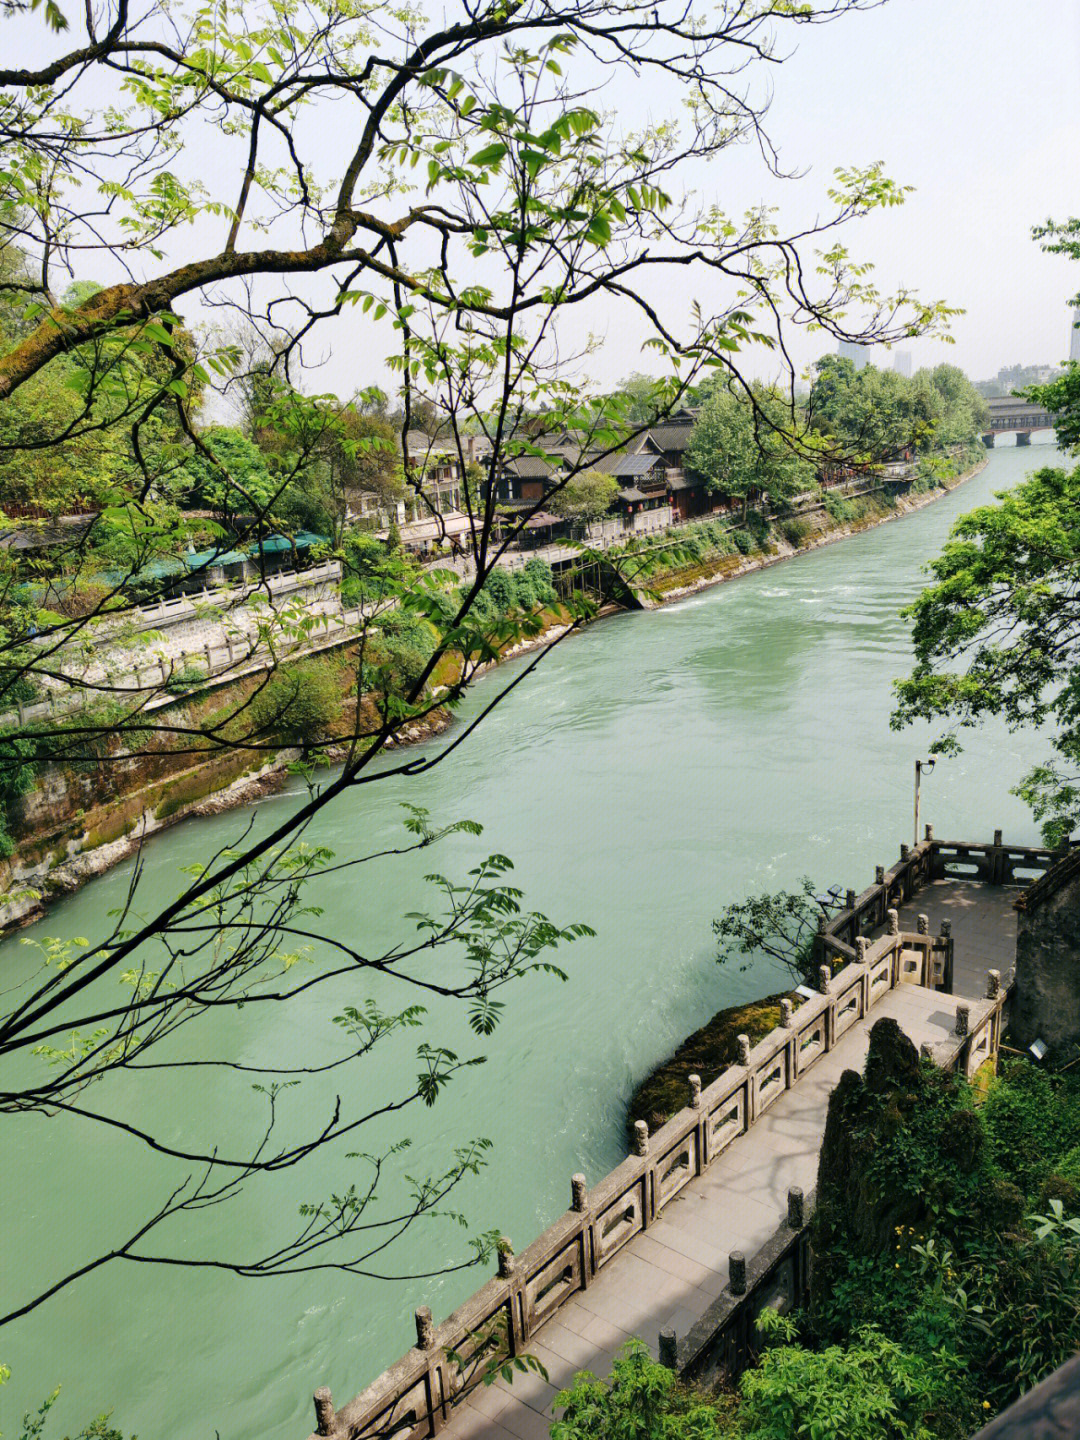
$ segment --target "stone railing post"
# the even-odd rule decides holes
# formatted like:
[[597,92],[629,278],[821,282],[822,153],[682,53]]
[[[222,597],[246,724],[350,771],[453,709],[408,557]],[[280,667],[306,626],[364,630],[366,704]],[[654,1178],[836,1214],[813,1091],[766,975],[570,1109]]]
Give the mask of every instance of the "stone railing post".
[[828,925],[828,917],[822,913],[817,920],[817,931],[813,941],[813,954],[820,965],[826,958],[826,953]]
[[748,1067],[750,1063],[751,1044],[749,1038],[746,1034],[739,1034],[736,1039],[737,1051],[737,1063],[743,1067]]
[[673,1371],[677,1369],[677,1335],[673,1327],[667,1325],[659,1333],[658,1359],[661,1365]]
[[789,1187],[788,1194],[787,1224],[790,1229],[801,1230],[805,1224],[805,1198],[801,1187]]
[[336,1419],[330,1387],[322,1386],[315,1391],[313,1396],[316,1419],[316,1435],[328,1437],[333,1435],[335,1427]]
[[970,1032],[970,1005],[965,1003],[957,1004],[955,1019],[955,1034],[959,1037],[967,1037]]
[[899,934],[899,920],[898,909],[890,907],[887,912],[888,926],[888,933],[894,937]]
[[948,919],[941,922],[939,939],[944,952],[942,990],[949,994],[953,994],[953,981],[955,942],[952,936],[952,924]]
[[923,935],[929,934],[929,917],[925,914],[919,914],[917,918],[917,930],[918,934]]
[[429,1307],[423,1306],[415,1310],[416,1348],[426,1351],[432,1349],[434,1342],[434,1329],[432,1313]]
[[987,974],[986,998],[991,999],[997,999],[1001,991],[1001,975],[999,970],[993,969],[988,969]]
[[513,1247],[509,1239],[501,1235],[497,1243],[498,1272],[499,1278],[506,1279],[512,1278],[515,1272],[515,1259]]
[[740,1296],[746,1294],[747,1286],[746,1259],[742,1251],[732,1251],[728,1256],[729,1290],[733,1296]]
[[780,1001],[780,1023],[781,1027],[786,1029],[791,1028],[793,1017],[793,1005],[791,1001],[785,998]]
[[587,1190],[586,1177],[580,1173],[576,1173],[571,1178],[571,1210],[577,1213],[584,1213],[587,1208]]
[[640,1157],[646,1157],[649,1152],[649,1131],[646,1122],[639,1120],[634,1122],[633,1129],[633,1155]]
[[700,1076],[693,1074],[688,1077],[688,1104],[690,1108],[699,1109],[701,1105],[701,1094],[702,1084]]

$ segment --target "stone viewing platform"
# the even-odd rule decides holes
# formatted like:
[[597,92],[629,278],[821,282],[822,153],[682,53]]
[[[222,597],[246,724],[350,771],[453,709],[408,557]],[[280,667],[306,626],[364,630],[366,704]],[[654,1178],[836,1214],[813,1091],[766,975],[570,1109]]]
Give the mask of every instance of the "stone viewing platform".
[[[704,1381],[738,1374],[749,1360],[755,1315],[767,1304],[785,1310],[803,1303],[808,1285],[808,1226],[829,1097],[844,1070],[862,1070],[873,1024],[889,1018],[935,1063],[970,1075],[996,1057],[1015,954],[1015,899],[1022,887],[1051,867],[1059,852],[1025,847],[958,844],[935,841],[928,826],[926,838],[857,895],[849,890],[843,910],[819,934],[820,986],[796,1007],[784,1001],[781,1025],[751,1048],[744,1036],[739,1061],[705,1089],[691,1076],[686,1107],[653,1135],[638,1121],[632,1155],[590,1190],[583,1175],[572,1177],[569,1211],[517,1257],[504,1246],[497,1275],[438,1327],[425,1310],[417,1311],[417,1346],[351,1402],[335,1411],[329,1391],[316,1392],[317,1435],[363,1440],[394,1436],[409,1440],[442,1432],[456,1440],[547,1440],[555,1396],[581,1368],[605,1375],[625,1341],[637,1336],[684,1377]],[[548,1376],[531,1371],[482,1385],[484,1372],[506,1354],[533,1356]]]

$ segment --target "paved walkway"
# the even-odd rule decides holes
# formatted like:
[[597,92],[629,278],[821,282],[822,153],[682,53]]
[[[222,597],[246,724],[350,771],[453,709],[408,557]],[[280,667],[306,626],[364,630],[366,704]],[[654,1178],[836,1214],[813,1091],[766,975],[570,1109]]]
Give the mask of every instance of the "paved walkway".
[[796,1185],[808,1192],[816,1185],[818,1158],[830,1093],[845,1069],[863,1069],[871,1025],[887,1015],[895,1018],[914,1043],[943,1040],[954,1030],[955,1002],[951,997],[907,984],[891,991],[747,1131],[669,1205],[647,1231],[635,1237],[584,1291],[562,1307],[527,1347],[547,1368],[548,1381],[535,1374],[518,1374],[510,1386],[499,1380],[475,1393],[458,1409],[444,1434],[463,1440],[548,1440],[554,1398],[581,1368],[606,1376],[616,1353],[632,1337],[640,1337],[656,1352],[659,1330],[668,1325],[684,1336],[727,1284],[727,1254],[736,1249],[751,1257],[772,1235],[786,1213],[788,1187]]
[[1000,969],[1003,984],[1008,983],[1015,963],[1016,915],[1013,903],[1024,886],[993,886],[973,881],[937,880],[929,883],[910,901],[898,909],[901,929],[915,931],[919,914],[927,914],[931,933],[939,933],[941,920],[950,920],[955,943],[953,988],[955,995],[976,998],[985,997],[987,969]]
[[[891,991],[752,1126],[667,1206],[648,1231],[635,1237],[585,1290],[561,1308],[530,1343],[528,1350],[544,1363],[549,1380],[531,1373],[478,1390],[457,1410],[445,1433],[455,1440],[548,1440],[554,1398],[582,1368],[606,1376],[616,1353],[632,1336],[642,1339],[656,1353],[659,1331],[668,1325],[684,1336],[726,1285],[728,1253],[740,1249],[750,1258],[771,1236],[786,1213],[788,1187],[797,1185],[807,1192],[814,1188],[829,1096],[844,1069],[863,1069],[872,1024],[886,1016],[895,1018],[915,1045],[947,1038],[954,1028],[956,1001],[951,997],[906,984]],[[901,927],[915,931],[919,914],[927,914],[934,934],[944,918],[952,921],[954,940],[954,991],[956,996],[980,1000],[985,994],[987,969],[998,968],[1006,980],[1014,965],[1016,923],[1012,903],[1020,889],[959,881],[938,881],[927,886],[900,911]]]

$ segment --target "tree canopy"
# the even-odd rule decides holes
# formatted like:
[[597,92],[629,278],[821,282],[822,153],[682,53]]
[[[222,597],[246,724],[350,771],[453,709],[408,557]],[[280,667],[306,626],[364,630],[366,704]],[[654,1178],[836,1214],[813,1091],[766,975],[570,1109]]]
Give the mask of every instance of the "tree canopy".
[[957,731],[990,716],[1002,716],[1011,727],[1051,725],[1053,757],[1023,778],[1017,791],[1031,804],[1051,844],[1067,836],[1080,821],[1080,545],[1080,469],[1047,468],[956,521],[944,551],[929,565],[934,581],[904,613],[912,619],[916,665],[909,677],[897,683],[898,704],[893,723],[896,728],[918,718],[950,720],[951,728],[935,745],[941,753],[958,748]]
[[704,389],[707,396],[693,429],[684,459],[687,470],[704,478],[709,491],[741,500],[744,518],[751,499],[765,493],[775,502],[790,498],[813,483],[815,469],[801,449],[805,441],[798,421],[776,389],[754,384],[746,394],[740,394],[722,382]]
[[619,482],[612,476],[596,470],[588,470],[574,477],[552,495],[548,506],[554,514],[570,519],[586,522],[600,519],[609,512],[619,493]]
[[[916,664],[910,676],[896,684],[898,703],[892,720],[895,729],[919,718],[952,722],[938,744],[942,751],[959,749],[958,731],[976,724],[986,716],[1001,716],[1010,727],[1046,726],[1052,754],[1020,780],[1015,790],[1031,807],[1049,844],[1062,842],[1080,823],[1080,471],[1045,467],[1015,488],[958,520],[941,555],[930,564],[933,582],[904,613],[912,619]],[[1080,366],[1073,365],[1058,381],[1025,392],[1058,415],[1057,435],[1063,449],[1080,452]],[[1080,260],[1080,220],[1049,222],[1033,231],[1045,248]]]

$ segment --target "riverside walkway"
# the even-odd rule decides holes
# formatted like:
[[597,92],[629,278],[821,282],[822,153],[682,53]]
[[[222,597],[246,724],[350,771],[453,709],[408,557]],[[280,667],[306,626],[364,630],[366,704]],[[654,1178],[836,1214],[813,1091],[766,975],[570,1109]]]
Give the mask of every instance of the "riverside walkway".
[[[414,1440],[439,1433],[457,1440],[547,1440],[557,1394],[583,1369],[605,1376],[625,1342],[636,1337],[684,1374],[704,1378],[745,1365],[754,1314],[765,1304],[797,1304],[806,1287],[807,1222],[831,1092],[845,1070],[863,1070],[873,1024],[892,1018],[921,1052],[968,1075],[996,1054],[1016,947],[1013,902],[1027,876],[1052,864],[1053,852],[992,846],[941,845],[929,835],[888,871],[879,866],[875,885],[855,897],[819,938],[832,966],[822,968],[820,990],[795,1008],[785,1002],[781,1026],[753,1047],[743,1040],[739,1061],[704,1090],[691,1076],[688,1106],[651,1137],[639,1121],[633,1154],[591,1190],[575,1175],[570,1210],[521,1255],[503,1254],[498,1275],[438,1327],[417,1311],[417,1346],[339,1412],[325,1389],[316,1393],[317,1434],[351,1440]],[[545,1368],[478,1385],[485,1358],[507,1350],[536,1358]]]
[[[547,1369],[548,1381],[532,1372],[476,1390],[457,1410],[443,1433],[459,1440],[547,1440],[555,1397],[581,1368],[606,1376],[617,1353],[632,1336],[644,1340],[656,1356],[660,1331],[669,1326],[680,1336],[687,1334],[728,1283],[728,1256],[735,1251],[751,1257],[765,1245],[785,1216],[790,1186],[809,1193],[814,1187],[829,1098],[844,1069],[862,1070],[868,1048],[870,1027],[881,1018],[893,1017],[916,1046],[948,1041],[955,1026],[955,999],[921,987],[903,986],[892,990],[869,1014],[858,1021],[797,1085],[782,1095],[756,1124],[734,1141],[704,1174],[691,1181],[648,1230],[629,1241],[616,1263],[602,1271],[588,1289],[566,1303],[527,1346]],[[1012,955],[1003,945],[988,957],[988,968],[1011,967]]]

